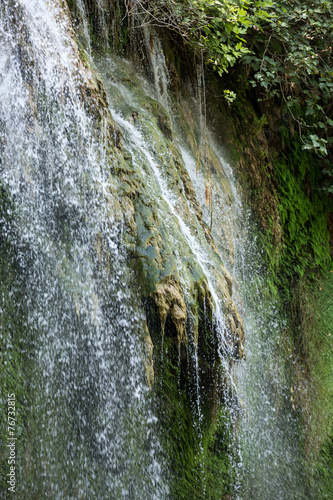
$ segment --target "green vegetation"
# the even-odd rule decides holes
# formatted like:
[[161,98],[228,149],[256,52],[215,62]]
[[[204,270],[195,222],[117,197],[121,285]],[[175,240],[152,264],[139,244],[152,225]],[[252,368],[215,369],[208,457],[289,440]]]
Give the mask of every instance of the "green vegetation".
[[[144,3],[147,16],[145,22],[166,27],[177,32],[205,62],[214,68],[221,76],[237,64],[233,71],[243,75],[248,85],[256,88],[256,99],[261,100],[273,99],[286,109],[292,120],[302,142],[303,148],[313,150],[324,156],[329,155],[333,140],[331,134],[333,124],[332,107],[332,41],[333,5],[331,0],[322,0],[318,2],[295,0],[283,0],[276,2],[269,0],[173,0],[150,0]],[[230,102],[236,99],[238,91],[234,88],[225,90],[225,98]],[[330,166],[326,163],[326,170],[333,176]]]
[[282,261],[283,272],[289,277],[297,275],[302,276],[306,271],[321,267],[325,268],[330,260],[329,253],[329,235],[327,229],[327,220],[326,216],[327,202],[326,197],[315,191],[308,197],[304,191],[303,184],[305,180],[313,185],[318,183],[309,181],[309,176],[319,174],[311,165],[311,157],[302,150],[299,141],[293,140],[292,145],[293,155],[283,155],[275,164],[280,200],[279,208],[282,226],[284,231],[284,237]]
[[[233,479],[231,466],[232,433],[230,416],[227,408],[223,404],[210,394],[212,390],[209,384],[216,383],[223,373],[215,373],[213,379],[211,373],[204,375],[204,370],[200,369],[200,382],[195,367],[195,357],[193,341],[186,348],[182,345],[177,353],[177,347],[167,328],[162,345],[156,345],[157,337],[154,344],[158,354],[155,358],[155,394],[159,407],[158,411],[162,432],[161,438],[171,473],[171,498],[184,499],[192,498],[198,500],[205,498],[212,500],[220,500],[224,495],[232,493]],[[201,398],[198,394],[196,383],[205,386],[205,391],[201,391]],[[201,366],[203,360],[208,351],[197,360]],[[198,405],[198,397],[200,397],[200,409]]]
[[312,496],[314,500],[318,498],[320,494],[320,498],[324,500],[330,500],[332,496],[333,486],[333,478],[332,474],[333,466],[333,441],[332,437],[326,440],[322,447],[320,455],[317,462],[312,482],[316,485],[317,489],[313,491],[312,488]]
[[327,218],[326,214],[331,204],[326,192],[321,191],[318,187],[323,177],[319,167],[320,162],[316,156],[310,154],[303,149],[299,138],[293,137],[287,133],[283,134],[284,149],[274,163],[276,180],[276,195],[278,199],[278,207],[279,219],[283,232],[282,240],[279,245],[277,254],[269,230],[265,237],[267,247],[267,239],[271,241],[268,256],[271,268],[277,279],[279,284],[283,286],[283,293],[287,292],[291,283],[304,275],[309,276],[318,269],[327,270],[331,263],[329,251],[329,234],[327,226]]
[[299,403],[303,411],[305,426],[305,450],[310,469],[309,497],[314,498],[326,498],[330,498],[333,490],[333,478],[332,474],[333,458],[333,376],[333,271],[321,274],[311,282],[303,278],[295,287],[291,304],[293,322],[293,329],[300,364],[297,369],[297,381],[299,389]]

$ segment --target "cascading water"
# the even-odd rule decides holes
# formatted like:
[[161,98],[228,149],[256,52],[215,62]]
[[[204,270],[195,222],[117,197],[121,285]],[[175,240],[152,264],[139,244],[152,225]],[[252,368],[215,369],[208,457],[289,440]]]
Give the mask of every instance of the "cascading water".
[[[210,135],[210,143],[230,184],[231,191],[227,192],[221,189],[221,183],[213,180],[213,202],[215,223],[212,230],[216,243],[233,278],[235,286],[235,299],[244,321],[246,341],[246,363],[234,364],[232,374],[240,407],[240,417],[237,416],[237,432],[235,444],[239,451],[239,462],[235,463],[238,479],[239,499],[258,499],[305,498],[304,477],[298,419],[292,408],[290,387],[285,372],[286,368],[283,358],[284,354],[282,337],[285,326],[282,312],[276,300],[271,298],[265,291],[266,283],[265,272],[260,261],[260,248],[255,239],[255,229],[251,228],[250,216],[243,207],[232,171]],[[204,203],[203,183],[200,174],[196,176],[196,167],[194,158],[184,148],[183,157],[197,191],[199,199]],[[221,227],[228,231],[228,235],[221,233]],[[210,215],[206,209],[206,221],[210,220]]]
[[[224,154],[217,145],[218,140],[206,129],[207,143],[216,168],[212,175],[214,215],[212,229],[215,242],[227,268],[233,277],[236,303],[241,312],[245,327],[247,362],[235,364],[230,375],[231,387],[238,402],[232,412],[236,431],[233,444],[238,450],[239,455],[235,468],[237,477],[235,487],[239,492],[237,498],[259,500],[289,498],[301,499],[306,497],[304,486],[304,466],[302,457],[299,421],[293,408],[292,397],[286,373],[282,335],[285,327],[282,311],[276,299],[266,298],[262,291],[267,286],[265,274],[260,258],[260,248],[256,242],[255,230],[251,222],[250,215],[243,206],[236,181],[230,165],[224,158]],[[197,161],[184,142],[184,137],[178,136],[177,141],[187,170],[191,178],[207,224],[211,223],[211,215],[206,205],[205,176],[197,167]],[[165,88],[161,93],[161,81],[167,85],[168,79],[164,57],[159,42],[155,51],[159,56],[149,58],[154,70],[155,97],[171,112],[170,97],[165,98]],[[204,245],[199,246],[194,237],[188,237],[191,247],[195,250],[197,259],[209,280],[210,273],[205,264],[206,260]],[[196,112],[196,120],[201,126],[198,137],[202,131],[201,100],[199,87],[199,103],[195,98],[190,105]],[[218,317],[223,317],[218,308],[218,299],[214,296]],[[186,225],[180,220],[182,231],[186,234]],[[215,288],[209,282],[213,295]],[[172,122],[177,126],[173,117]],[[146,31],[145,38],[149,38]]]
[[[209,244],[202,234],[198,221],[192,211],[182,189],[181,198],[173,185],[173,179],[168,178],[165,174],[163,158],[169,154],[167,150],[157,151],[155,143],[163,138],[163,134],[159,128],[150,126],[150,130],[145,128],[150,117],[145,118],[145,105],[141,105],[138,93],[146,91],[141,87],[142,79],[137,81],[137,86],[132,92],[115,78],[108,79],[107,74],[117,75],[123,71],[123,67],[129,64],[124,61],[113,59],[99,61],[98,66],[106,84],[109,99],[111,106],[115,105],[118,109],[111,108],[113,117],[123,132],[125,145],[132,156],[133,163],[139,168],[144,169],[144,173],[151,191],[150,196],[160,200],[159,212],[165,218],[167,213],[167,224],[172,228],[171,232],[181,239],[183,245],[188,248],[205,275],[215,306],[214,316],[216,327],[220,337],[220,354],[221,360],[227,369],[227,356],[225,350],[231,355],[225,335],[225,322],[222,310],[221,298],[215,284],[217,277],[214,269],[216,265],[216,257]],[[177,243],[175,240],[173,250],[178,270],[182,278],[183,283],[189,283],[186,266],[183,256],[177,250]],[[163,75],[162,81],[167,81],[167,77],[163,74],[165,66],[164,56],[157,58],[152,58],[152,64],[158,64],[159,68],[154,70],[154,74]],[[164,101],[169,102],[170,98],[165,96],[166,89],[161,95],[159,79],[154,79],[158,96]],[[123,116],[123,111],[128,113],[129,109],[135,110],[135,116],[140,116],[140,124],[136,124],[131,113],[126,121]],[[143,82],[146,90],[148,86],[147,82]],[[154,134],[150,134],[153,127]]]
[[144,328],[143,315],[137,298],[130,286],[131,274],[125,263],[125,254],[120,244],[122,227],[119,206],[106,153],[106,138],[101,130],[98,140],[95,134],[93,116],[79,98],[91,76],[79,63],[78,53],[72,41],[67,18],[60,4],[41,0],[13,2],[9,0],[1,4],[0,33],[1,183],[13,201],[12,224],[2,236],[7,238],[17,255],[22,274],[19,286],[25,290],[23,301],[27,310],[27,344],[33,343],[34,352],[31,387],[36,428],[32,436],[31,460],[35,463],[35,475],[25,480],[23,457],[19,457],[18,498],[163,498],[166,493],[157,456],[159,448],[153,429],[156,420],[146,403],[148,388],[143,372],[141,339]]

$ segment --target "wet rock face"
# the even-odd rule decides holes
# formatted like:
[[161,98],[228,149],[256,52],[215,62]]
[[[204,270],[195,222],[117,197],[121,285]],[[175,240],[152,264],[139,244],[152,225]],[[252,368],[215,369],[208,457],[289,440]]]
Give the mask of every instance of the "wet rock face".
[[[156,343],[156,328],[162,338],[167,324],[176,344],[187,343],[189,336],[189,320],[191,324],[191,335],[197,345],[200,328],[200,310],[204,309],[207,316],[214,317],[215,306],[206,277],[197,255],[201,250],[191,247],[198,243],[211,261],[213,268],[209,271],[218,296],[222,300],[225,323],[223,334],[230,358],[241,359],[244,355],[244,332],[241,319],[232,299],[232,278],[224,267],[211,230],[203,220],[203,210],[179,150],[160,126],[161,119],[169,123],[166,112],[157,101],[145,96],[145,92],[132,67],[115,57],[111,84],[106,76],[106,85],[109,101],[114,100],[113,94],[117,91],[117,106],[130,125],[133,140],[139,140],[139,149],[143,139],[149,152],[140,155],[124,136],[122,150],[117,150],[113,157],[113,167],[119,181],[118,189],[125,222],[125,242],[130,254],[133,268],[139,273],[143,297],[159,318],[154,327],[153,342]],[[160,181],[152,176],[151,163],[162,178]],[[165,194],[161,197],[158,182],[163,182],[162,190]],[[183,232],[188,229],[193,236],[193,241]],[[225,179],[224,182],[228,197],[230,189]],[[157,188],[155,193],[151,188],[152,181]],[[212,155],[218,166],[218,160]],[[170,321],[173,326],[170,330]]]
[[[235,359],[240,359],[245,358],[245,350],[244,348],[245,344],[245,340],[244,329],[242,321],[236,308],[234,307],[230,307],[228,312],[226,315],[226,335],[229,346],[233,351],[233,355]],[[233,309],[232,313],[229,311]]]
[[[142,84],[142,77],[152,72],[145,69],[141,75],[134,67],[112,55],[112,61],[97,56],[97,71],[83,66],[82,71],[87,74],[81,96],[97,123],[103,124],[107,134],[108,161],[116,182],[120,208],[124,225],[124,242],[128,250],[129,260],[139,279],[143,301],[155,312],[146,314],[156,317],[150,342],[156,344],[156,330],[162,339],[167,327],[169,334],[174,336],[175,345],[186,344],[190,336],[198,345],[200,335],[206,335],[206,329],[202,327],[202,311],[206,317],[214,318],[216,305],[209,288],[213,283],[225,317],[223,335],[230,360],[244,357],[244,332],[241,319],[232,299],[232,279],[223,264],[211,230],[204,221],[203,205],[197,194],[177,144],[179,139],[170,119],[169,112],[157,100],[148,83]],[[184,117],[180,127],[186,132],[186,141],[194,147],[197,143],[197,120],[189,108],[186,99],[179,99],[178,114]],[[232,260],[233,249],[228,227],[221,226],[220,233]],[[200,251],[209,262],[210,285],[205,277],[206,272],[198,258]],[[220,167],[216,156],[211,150],[210,155],[213,170],[218,171]],[[221,180],[230,199],[230,189],[224,177],[220,175]],[[152,366],[149,362],[148,379],[152,385]]]
[[153,362],[154,347],[147,325],[146,326],[146,334],[143,341],[144,345],[144,363],[146,378],[150,389],[153,387],[154,383],[154,360]]

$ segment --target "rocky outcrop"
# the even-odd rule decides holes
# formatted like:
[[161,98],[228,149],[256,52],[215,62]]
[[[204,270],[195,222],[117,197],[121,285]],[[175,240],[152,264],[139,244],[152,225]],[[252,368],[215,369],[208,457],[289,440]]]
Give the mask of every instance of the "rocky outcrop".
[[169,313],[175,326],[177,333],[177,340],[180,344],[185,339],[186,325],[185,327],[187,314],[185,303],[180,285],[175,281],[174,276],[171,276],[156,285],[156,292],[153,293],[153,297],[158,310],[161,321],[162,336],[163,335],[167,316]]

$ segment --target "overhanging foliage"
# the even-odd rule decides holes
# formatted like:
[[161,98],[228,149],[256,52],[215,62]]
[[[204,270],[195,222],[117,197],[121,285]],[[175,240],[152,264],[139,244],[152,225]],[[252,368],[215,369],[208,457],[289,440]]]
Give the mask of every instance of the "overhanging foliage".
[[[269,0],[139,0],[134,4],[140,7],[146,15],[144,23],[161,26],[175,31],[212,67],[221,75],[226,72],[237,63],[241,66],[238,70],[248,77],[248,85],[256,87],[260,100],[275,99],[288,110],[305,149],[314,150],[320,155],[331,159],[333,139],[331,134],[333,123],[332,89],[333,5],[332,0],[281,0],[277,2]],[[226,99],[231,103],[237,96],[237,90],[233,89],[225,92]],[[326,173],[333,175],[329,165]]]

